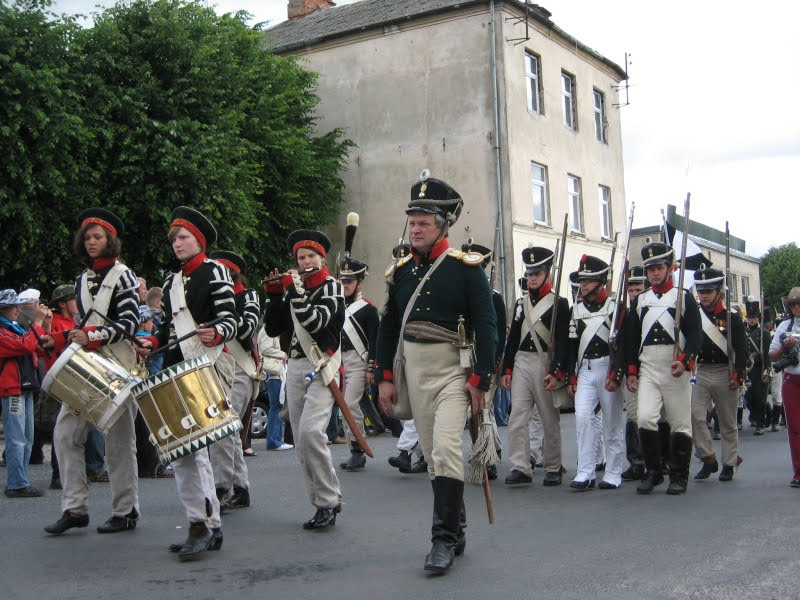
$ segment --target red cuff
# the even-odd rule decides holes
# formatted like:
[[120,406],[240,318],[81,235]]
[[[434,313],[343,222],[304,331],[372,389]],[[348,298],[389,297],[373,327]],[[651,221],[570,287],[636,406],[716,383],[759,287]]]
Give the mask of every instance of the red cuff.
[[692,371],[695,365],[695,361],[688,359],[686,353],[681,353],[678,357],[678,362],[683,362],[687,370]]
[[513,372],[513,369],[508,368],[506,369],[505,370],[504,375],[511,376],[512,376]]
[[744,380],[744,375],[741,371],[736,371],[733,375],[732,379],[741,385]]
[[478,388],[481,382],[481,378],[478,374],[474,374],[468,379],[468,383],[474,387]]
[[634,375],[634,376],[638,376],[638,367],[635,365],[628,365],[627,375],[629,376]]
[[204,346],[209,347],[214,347],[221,344],[223,340],[222,335],[218,332],[215,329],[215,338],[209,343],[204,343]]
[[385,381],[393,382],[393,372],[390,370],[384,370],[383,373],[383,378],[381,378]]
[[553,371],[553,375],[558,379],[556,380],[562,381],[564,377],[564,372],[559,369],[557,369]]
[[577,386],[577,376],[575,375],[570,375],[569,380],[569,385]]
[[285,273],[281,278],[264,284],[265,292],[270,295],[281,295],[289,286],[293,284],[293,279],[291,275]]

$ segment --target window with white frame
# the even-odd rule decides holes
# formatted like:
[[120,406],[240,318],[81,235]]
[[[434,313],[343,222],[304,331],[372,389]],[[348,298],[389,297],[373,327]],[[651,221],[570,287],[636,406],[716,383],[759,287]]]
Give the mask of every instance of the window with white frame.
[[572,175],[567,175],[567,185],[569,212],[569,218],[571,231],[578,233],[584,233],[582,200],[580,179]]
[[562,85],[563,110],[564,116],[564,125],[570,129],[577,130],[576,102],[575,99],[575,77],[563,71],[561,75]]
[[531,52],[525,51],[525,58],[526,81],[527,103],[528,110],[538,113],[543,113],[541,82],[541,74],[540,70],[541,60],[539,56]]
[[538,223],[548,225],[549,221],[548,192],[547,185],[547,171],[545,166],[531,162],[531,181],[533,220]]
[[607,186],[599,185],[598,188],[599,206],[601,225],[601,236],[605,239],[613,239],[613,225],[611,207],[610,190]]
[[738,301],[738,295],[737,274],[731,274],[730,291],[730,301],[734,302]]
[[746,299],[749,297],[750,293],[749,277],[745,276],[741,276],[742,298]]
[[606,105],[605,94],[597,89],[593,89],[594,107],[594,113],[595,135],[597,140],[604,143],[607,143],[607,130]]

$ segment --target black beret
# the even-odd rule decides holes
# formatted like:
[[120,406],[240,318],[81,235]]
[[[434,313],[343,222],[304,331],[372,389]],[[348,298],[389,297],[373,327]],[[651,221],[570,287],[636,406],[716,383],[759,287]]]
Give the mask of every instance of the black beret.
[[114,213],[106,209],[98,207],[92,207],[82,211],[78,217],[79,227],[81,227],[92,224],[97,224],[105,228],[117,238],[124,233],[124,225],[121,219]]
[[190,231],[198,240],[205,249],[217,240],[217,232],[211,221],[198,211],[192,208],[184,206],[179,206],[173,210],[171,217],[171,226],[178,226],[183,227]]
[[310,248],[325,258],[331,246],[330,240],[321,231],[302,229],[291,232],[288,237],[288,248],[295,257],[298,250],[302,248]]
[[240,273],[245,273],[247,268],[247,264],[244,258],[235,252],[222,250],[218,250],[210,253],[210,258]]

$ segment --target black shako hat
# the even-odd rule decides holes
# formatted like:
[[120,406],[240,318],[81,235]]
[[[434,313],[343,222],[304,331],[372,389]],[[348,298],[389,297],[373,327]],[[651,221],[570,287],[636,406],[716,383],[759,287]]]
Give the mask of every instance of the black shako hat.
[[608,277],[609,267],[608,263],[596,257],[584,254],[580,260],[578,272],[578,281],[606,281]]
[[367,273],[368,265],[365,263],[350,257],[346,257],[341,261],[339,277],[340,280],[356,280],[363,281]]
[[554,256],[554,252],[546,248],[533,246],[522,250],[522,260],[525,267],[525,275],[536,273],[545,270],[549,270],[553,262]]
[[696,290],[701,290],[720,289],[724,283],[724,273],[719,270],[711,268],[705,268],[694,272],[694,282]]
[[649,266],[661,264],[672,265],[674,258],[674,251],[669,245],[659,242],[654,242],[643,247],[641,251],[641,255],[643,259],[645,269]]
[[568,280],[569,279],[570,286],[571,286],[573,290],[577,290],[580,286],[579,279],[579,271],[574,271],[569,274]]
[[627,280],[628,284],[632,284],[645,283],[646,279],[644,272],[643,266],[634,266],[630,268]]
[[419,180],[411,187],[410,199],[406,213],[421,212],[440,215],[446,219],[448,225],[453,225],[458,219],[463,208],[464,202],[460,195],[455,189],[445,182],[431,177],[428,169],[422,169]]
[[308,248],[314,251],[323,257],[326,257],[331,245],[329,238],[319,231],[313,230],[302,229],[291,232],[288,237],[288,248],[294,257],[300,248]]
[[204,249],[213,244],[217,239],[217,232],[210,220],[197,210],[186,206],[178,206],[173,211],[171,217],[171,227],[181,226],[185,228],[196,237]]
[[462,245],[461,249],[463,252],[479,254],[483,256],[483,261],[482,266],[484,267],[488,266],[491,262],[493,255],[493,250],[490,249],[482,245],[473,243],[468,243]]
[[247,264],[244,258],[235,252],[222,250],[218,250],[210,253],[210,258],[216,261],[234,271],[241,274],[245,273],[247,268]]
[[95,224],[101,226],[110,232],[116,238],[124,233],[124,225],[121,219],[114,213],[106,209],[98,207],[93,207],[83,210],[78,217],[79,227]]
[[760,310],[760,303],[755,297],[751,295],[744,301],[746,312],[746,318],[760,318],[761,315]]

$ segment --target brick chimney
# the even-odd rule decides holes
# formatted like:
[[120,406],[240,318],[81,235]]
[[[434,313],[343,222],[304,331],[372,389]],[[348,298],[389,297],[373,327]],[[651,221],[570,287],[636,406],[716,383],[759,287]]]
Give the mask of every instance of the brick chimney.
[[318,10],[322,10],[336,6],[334,2],[330,0],[289,0],[288,7],[288,18],[291,19],[301,18]]

